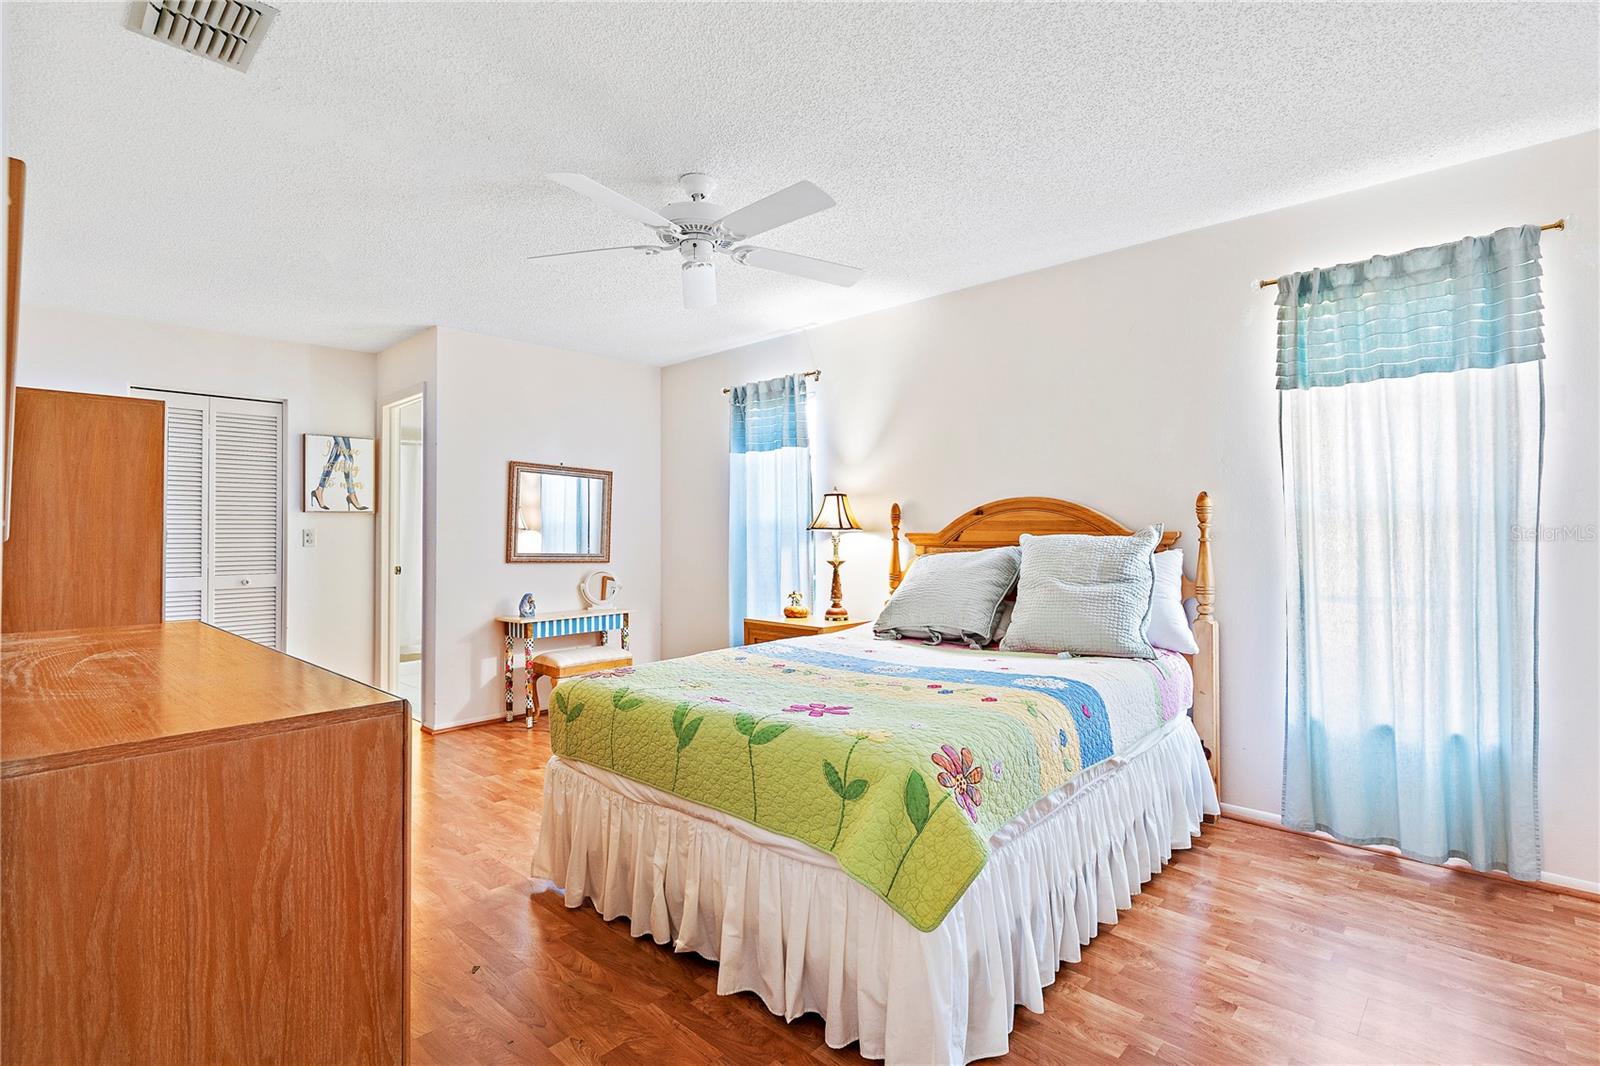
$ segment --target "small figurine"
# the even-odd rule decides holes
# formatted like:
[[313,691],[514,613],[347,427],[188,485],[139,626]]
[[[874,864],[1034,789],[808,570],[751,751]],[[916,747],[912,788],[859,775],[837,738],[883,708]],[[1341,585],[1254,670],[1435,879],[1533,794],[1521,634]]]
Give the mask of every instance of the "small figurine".
[[797,619],[809,617],[810,611],[804,604],[800,591],[793,591],[787,595],[788,604],[783,609],[784,617]]
[[518,607],[519,616],[524,619],[533,619],[536,614],[536,602],[534,596],[530,593],[525,593],[521,598]]

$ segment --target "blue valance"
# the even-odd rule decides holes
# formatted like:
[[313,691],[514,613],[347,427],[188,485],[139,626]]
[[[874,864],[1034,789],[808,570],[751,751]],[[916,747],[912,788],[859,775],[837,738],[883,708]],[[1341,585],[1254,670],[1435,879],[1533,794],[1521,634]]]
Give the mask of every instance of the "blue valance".
[[795,374],[737,386],[731,390],[730,455],[809,446],[806,412],[807,384],[803,375]]
[[1543,359],[1540,236],[1538,225],[1504,228],[1488,236],[1466,238],[1453,243],[1283,276],[1279,279],[1277,389],[1285,390],[1332,386],[1526,362]]

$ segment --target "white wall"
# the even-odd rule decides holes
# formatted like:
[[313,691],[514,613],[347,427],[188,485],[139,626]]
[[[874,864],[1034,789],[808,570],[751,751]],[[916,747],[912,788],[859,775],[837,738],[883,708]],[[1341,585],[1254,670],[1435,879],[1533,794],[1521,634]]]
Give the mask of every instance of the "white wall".
[[[289,502],[285,556],[286,652],[358,680],[372,678],[373,514],[305,514],[296,503],[303,498],[302,434],[312,432],[374,437],[374,357],[367,353],[249,337],[70,310],[22,305],[19,318],[18,385],[125,396],[135,386],[285,402],[286,425],[286,489]],[[301,529],[315,529],[316,547],[300,547]]]
[[[597,357],[443,328],[430,331],[436,345],[437,425],[428,431],[438,450],[434,477],[437,591],[434,632],[425,638],[424,662],[435,670],[434,703],[425,695],[424,722],[434,729],[490,718],[503,712],[502,630],[493,617],[513,613],[523,592],[533,592],[542,612],[580,608],[576,584],[587,571],[603,566],[618,575],[620,604],[632,610],[631,650],[636,662],[658,658],[661,610],[660,491],[660,370],[652,366]],[[612,557],[610,564],[507,564],[504,545],[508,463],[514,459],[613,470]]]
[[[1257,289],[1256,279],[1568,216],[1569,230],[1544,235],[1548,403],[1542,521],[1549,527],[1596,523],[1600,409],[1597,373],[1597,135],[1592,133],[1071,263],[666,368],[662,380],[662,540],[665,655],[681,655],[724,643],[726,600],[727,414],[722,385],[820,367],[820,477],[847,490],[868,532],[845,539],[847,606],[858,616],[872,616],[886,593],[887,507],[899,499],[909,530],[932,530],[976,503],[1012,495],[1053,495],[1090,503],[1132,525],[1161,521],[1184,531],[1183,546],[1193,548],[1193,495],[1211,491],[1223,659],[1224,800],[1238,807],[1276,813],[1281,783],[1285,566],[1274,388],[1274,293]],[[1548,872],[1594,885],[1600,881],[1600,715],[1596,714],[1600,546],[1591,539],[1546,543],[1541,558],[1541,787]]]

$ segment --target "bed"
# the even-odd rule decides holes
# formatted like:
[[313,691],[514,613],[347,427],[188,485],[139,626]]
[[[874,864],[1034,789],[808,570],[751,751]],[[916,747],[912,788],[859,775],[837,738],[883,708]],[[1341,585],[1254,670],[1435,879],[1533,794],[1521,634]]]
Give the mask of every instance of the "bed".
[[[820,1014],[828,1044],[892,1062],[964,1062],[1005,1053],[1016,1006],[1043,1011],[1043,991],[1080,950],[1218,810],[1217,636],[1209,550],[1210,500],[1200,494],[1196,576],[1183,587],[1196,603],[1194,656],[1163,652],[1155,660],[1072,658],[874,639],[869,628],[712,652],[566,682],[555,692],[541,829],[532,867],[537,889],[560,889],[569,908],[591,903],[607,920],[627,915],[634,934],[718,961],[718,993],[752,992],[781,1017]],[[1130,530],[1098,511],[1068,501],[1030,497],[998,501],[970,510],[935,533],[905,535],[916,556],[1016,544],[1021,533],[1129,534]],[[891,589],[903,579],[899,505],[892,511]],[[1172,549],[1180,534],[1169,531],[1157,550]]]

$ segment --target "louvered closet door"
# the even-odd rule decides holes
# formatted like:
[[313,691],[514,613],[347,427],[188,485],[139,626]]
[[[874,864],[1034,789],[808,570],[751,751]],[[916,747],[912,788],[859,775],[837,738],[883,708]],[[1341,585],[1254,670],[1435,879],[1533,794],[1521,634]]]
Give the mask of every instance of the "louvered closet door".
[[209,510],[207,506],[207,427],[210,397],[134,389],[134,395],[165,401],[165,439],[163,574],[163,617],[166,621],[203,619]]
[[281,648],[281,617],[282,411],[280,404],[217,397],[211,399],[212,483],[210,534],[209,608],[207,622],[273,648]]

